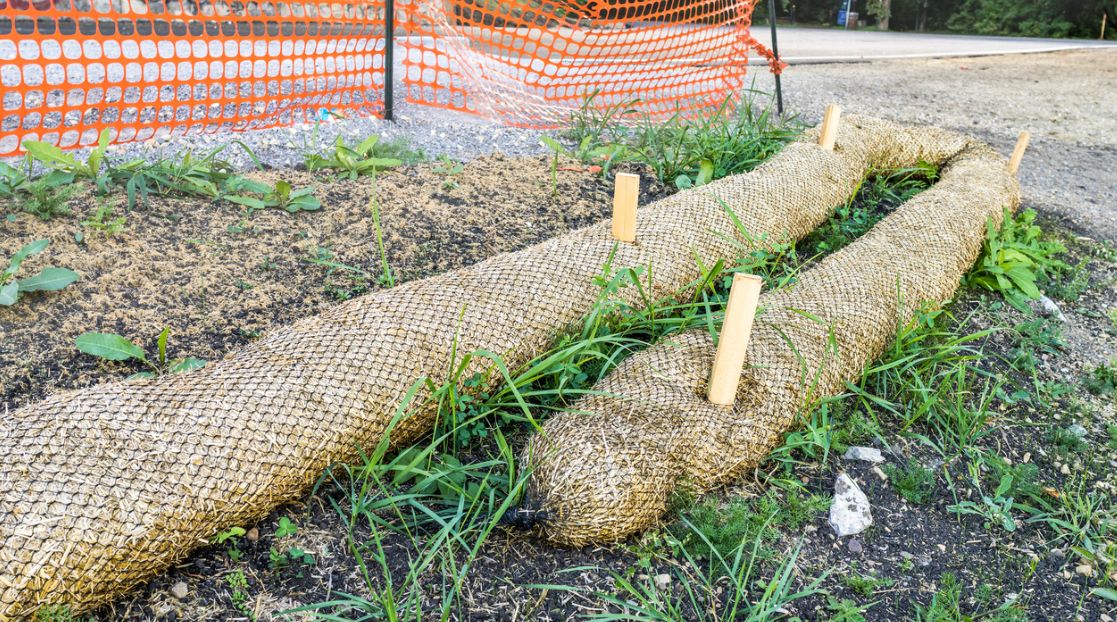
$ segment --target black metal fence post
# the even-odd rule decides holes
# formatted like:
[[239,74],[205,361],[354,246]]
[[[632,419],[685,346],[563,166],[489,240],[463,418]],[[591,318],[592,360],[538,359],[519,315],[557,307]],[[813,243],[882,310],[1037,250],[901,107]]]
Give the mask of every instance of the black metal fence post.
[[[777,41],[776,22],[775,0],[769,0],[769,13],[771,29],[772,45],[772,50],[778,66],[779,61],[779,57]],[[775,81],[778,109],[778,113],[782,118],[783,112],[782,91],[781,86],[780,73],[775,74]]]
[[394,64],[393,54],[394,50],[394,0],[385,0],[385,35],[384,68],[385,83],[384,90],[384,120],[393,121],[393,94],[394,78],[393,74]]

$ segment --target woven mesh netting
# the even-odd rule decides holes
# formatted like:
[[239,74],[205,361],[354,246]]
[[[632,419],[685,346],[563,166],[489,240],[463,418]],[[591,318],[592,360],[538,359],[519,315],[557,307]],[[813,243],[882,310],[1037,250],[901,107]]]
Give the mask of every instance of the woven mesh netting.
[[[224,0],[12,0],[0,19],[0,83],[4,88],[0,126],[0,155],[18,154],[23,140],[37,140],[65,147],[91,146],[106,128],[115,142],[269,127],[316,121],[326,110],[373,117],[383,111],[385,28],[384,0],[321,3]],[[435,0],[410,0],[397,6],[396,22],[412,36],[400,38],[409,101],[469,111],[517,125],[553,125],[564,122],[585,96],[600,90],[595,106],[642,99],[636,107],[655,115],[684,100],[682,108],[714,106],[742,87],[749,47],[772,57],[747,34],[753,0],[702,0],[683,7],[678,0],[652,0],[598,8],[523,0],[504,2],[477,0],[478,5]]]
[[[723,407],[707,402],[708,383],[717,347],[708,330],[685,331],[626,360],[594,387],[593,392],[544,424],[525,449],[523,463],[531,472],[524,505],[543,517],[542,529],[553,542],[572,545],[611,540],[651,527],[660,519],[673,492],[683,483],[697,494],[751,472],[815,400],[840,394],[892,342],[898,327],[907,324],[924,303],[936,304],[949,299],[984,245],[987,217],[1000,224],[1004,208],[1016,210],[1020,189],[1005,160],[983,144],[930,130],[913,133],[864,133],[879,150],[882,167],[910,168],[918,163],[916,156],[944,165],[939,183],[910,200],[860,239],[801,275],[793,287],[761,298],[734,406]],[[851,138],[847,131],[839,136],[839,151],[849,151]],[[861,119],[844,122],[871,127]],[[745,219],[748,228],[760,225]]]
[[755,0],[635,0],[622,2],[590,0],[543,2],[535,0],[473,0],[466,2],[401,0],[401,23],[412,35],[406,42],[408,100],[428,105],[467,110],[506,124],[547,128],[567,122],[570,112],[584,105],[601,110],[625,104],[653,118],[689,111],[709,111],[743,88],[749,49],[768,59],[773,72],[785,66],[748,34]]
[[256,129],[314,120],[322,108],[340,109],[370,116],[382,108],[384,28],[383,4],[363,2],[326,3],[190,0],[10,0],[10,10],[0,17],[0,81],[5,89],[0,124],[0,156],[17,152],[23,140],[38,140],[65,147],[94,145],[105,128],[116,143],[226,130]]
[[[894,290],[873,280],[902,278],[906,299],[940,300],[953,291],[957,277],[974,256],[986,214],[999,219],[1001,206],[1016,206],[1017,184],[1002,160],[977,142],[933,128],[902,128],[883,121],[853,116],[844,118],[834,153],[816,146],[817,131],[792,144],[752,173],[726,178],[639,209],[636,243],[615,245],[609,221],[464,269],[351,300],[321,315],[272,332],[241,351],[197,371],[66,392],[0,417],[0,618],[24,619],[42,604],[66,604],[79,612],[107,602],[177,561],[219,530],[260,520],[273,508],[305,493],[330,463],[357,460],[359,450],[381,440],[411,386],[422,386],[391,437],[400,446],[430,431],[436,411],[422,380],[449,378],[452,352],[493,351],[514,369],[551,345],[555,332],[574,325],[591,310],[601,291],[594,281],[616,246],[611,265],[618,270],[654,264],[654,281],[643,286],[665,294],[685,287],[699,277],[699,266],[731,258],[746,241],[725,210],[732,209],[754,239],[802,238],[852,195],[869,166],[911,167],[921,160],[948,165],[939,186],[920,195],[916,215],[890,218],[873,231],[873,251],[846,250],[802,280],[796,303],[837,324],[840,363],[823,367],[825,391],[878,350],[896,316]],[[780,363],[770,375],[746,374],[738,407],[726,414],[696,402],[712,351],[701,335],[687,335],[691,348],[662,345],[622,366],[607,382],[611,391],[661,405],[647,408],[625,398],[589,405],[605,416],[600,423],[561,416],[547,427],[550,446],[532,456],[565,455],[584,470],[559,471],[557,461],[544,461],[533,478],[533,495],[551,505],[555,540],[573,542],[624,533],[654,520],[673,478],[689,471],[707,485],[731,475],[761,455],[802,404],[796,369]],[[784,321],[809,333],[816,328],[784,314],[777,298],[754,333],[750,364],[787,350],[766,328]],[[604,431],[603,422],[645,430],[624,440],[609,428],[606,448],[577,430],[580,424]],[[650,356],[664,356],[666,377],[649,386],[649,374],[630,372]],[[800,349],[812,366],[823,360],[818,344],[804,336]],[[492,373],[490,363],[476,356],[462,377]],[[631,288],[621,291],[635,306],[640,294]],[[689,437],[667,429],[676,420]]]

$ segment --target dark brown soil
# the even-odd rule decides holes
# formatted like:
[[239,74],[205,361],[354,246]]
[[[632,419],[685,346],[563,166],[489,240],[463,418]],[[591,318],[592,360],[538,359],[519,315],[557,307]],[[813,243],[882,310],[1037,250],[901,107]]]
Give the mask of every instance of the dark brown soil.
[[[262,181],[286,180],[296,188],[313,186],[323,208],[292,214],[275,208],[249,214],[233,203],[152,198],[150,212],[140,206],[128,213],[125,230],[108,238],[81,224],[97,207],[97,201],[86,192],[69,202],[73,214],[44,221],[20,212],[14,202],[0,207],[0,237],[0,256],[5,259],[30,241],[50,238],[48,250],[25,261],[20,275],[28,276],[47,266],[69,268],[81,274],[80,280],[60,291],[28,293],[17,305],[0,309],[0,403],[11,409],[55,391],[119,379],[140,370],[139,363],[108,363],[78,352],[73,340],[85,332],[118,333],[151,352],[160,331],[171,328],[167,357],[214,360],[267,330],[319,312],[340,300],[386,285],[370,202],[374,185],[370,177],[341,181],[317,179],[308,172],[273,171],[251,175]],[[380,174],[375,183],[387,263],[396,281],[416,279],[476,263],[492,255],[518,249],[595,222],[611,214],[612,184],[571,161],[560,161],[556,187],[552,186],[551,158],[512,159],[498,154],[476,159],[452,177],[433,172],[434,164],[403,167]],[[629,167],[643,176],[641,201],[652,201],[666,191],[647,170]],[[309,258],[350,266],[362,272],[310,263]],[[125,199],[119,196],[112,202],[117,216],[125,213]]]

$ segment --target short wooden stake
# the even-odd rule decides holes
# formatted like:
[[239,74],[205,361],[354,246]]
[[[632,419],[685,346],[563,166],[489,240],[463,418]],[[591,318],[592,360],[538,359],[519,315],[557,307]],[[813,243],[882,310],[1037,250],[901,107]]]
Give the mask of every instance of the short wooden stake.
[[825,113],[820,136],[819,145],[828,150],[833,151],[835,145],[838,126],[841,113],[841,107],[836,105],[828,105]]
[[1009,163],[1009,167],[1014,176],[1017,172],[1030,139],[1030,133],[1025,131],[1020,134]]
[[733,405],[735,399],[763,281],[761,277],[737,273],[734,276],[709,383],[708,398],[710,402],[720,405]]
[[636,238],[636,216],[640,177],[634,174],[618,173],[615,178],[615,187],[613,221],[613,226],[612,230],[614,237],[623,242],[634,242]]

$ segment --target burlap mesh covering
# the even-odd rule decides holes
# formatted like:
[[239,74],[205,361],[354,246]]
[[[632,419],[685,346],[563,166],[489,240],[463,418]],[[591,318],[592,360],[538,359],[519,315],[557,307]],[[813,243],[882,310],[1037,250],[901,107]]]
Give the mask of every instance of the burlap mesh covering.
[[[608,395],[589,395],[547,422],[524,451],[524,462],[531,469],[525,505],[543,516],[543,532],[556,543],[575,545],[618,538],[654,526],[680,482],[700,493],[751,471],[793,425],[799,413],[817,399],[837,395],[886,349],[900,324],[909,322],[923,302],[938,303],[950,298],[982,248],[988,216],[1000,225],[1005,207],[1016,210],[1020,190],[1004,159],[984,145],[932,130],[879,135],[882,125],[852,118],[846,122],[873,129],[863,134],[892,167],[913,167],[919,157],[944,165],[940,181],[899,208],[860,239],[804,273],[794,287],[762,297],[734,407],[714,406],[705,399],[716,348],[708,330],[693,330],[676,335],[628,359],[592,389]],[[850,135],[844,132],[839,140],[846,157],[850,156]],[[742,217],[749,230],[759,223]],[[851,178],[837,178],[840,186]]]
[[[221,528],[249,524],[304,493],[331,462],[356,460],[359,447],[377,443],[408,389],[420,378],[447,379],[453,341],[461,353],[481,349],[499,353],[513,369],[550,345],[555,332],[581,320],[601,293],[593,281],[615,246],[608,221],[476,266],[362,297],[273,333],[223,360],[192,372],[65,393],[0,417],[0,619],[25,619],[42,604],[67,604],[79,613],[110,600],[180,559]],[[561,415],[545,427],[551,444],[572,468],[560,472],[561,460],[544,461],[532,479],[533,493],[553,511],[551,537],[571,543],[628,533],[654,522],[675,479],[685,474],[706,488],[756,462],[789,423],[801,400],[799,368],[785,357],[786,346],[771,327],[782,324],[812,369],[824,358],[819,328],[782,309],[795,305],[833,322],[839,356],[822,370],[819,393],[832,392],[882,348],[896,321],[896,277],[908,301],[948,297],[979,246],[986,214],[999,219],[1001,206],[1016,206],[1018,188],[1004,161],[982,145],[938,129],[902,127],[852,115],[843,120],[835,153],[820,149],[812,132],[755,171],[670,197],[639,210],[637,243],[618,246],[613,268],[654,265],[652,289],[663,294],[685,286],[699,276],[695,255],[707,266],[737,250],[723,236],[745,243],[715,195],[737,214],[753,236],[804,236],[851,194],[869,165],[913,166],[921,159],[948,165],[939,185],[884,222],[867,238],[806,275],[797,289],[765,302],[770,308],[754,334],[749,364],[769,363],[766,372],[749,371],[733,411],[712,410],[700,398],[713,351],[702,333],[688,333],[628,361],[605,381],[602,388],[633,399],[590,399],[579,406],[600,416]],[[395,444],[406,444],[430,429],[435,411],[430,403],[413,412],[391,433]],[[488,362],[478,357],[466,374],[488,371]]]

